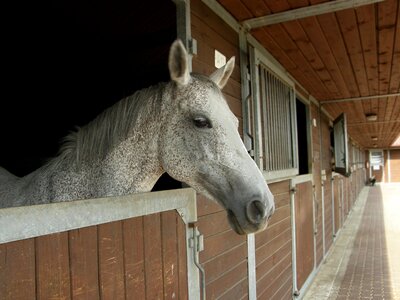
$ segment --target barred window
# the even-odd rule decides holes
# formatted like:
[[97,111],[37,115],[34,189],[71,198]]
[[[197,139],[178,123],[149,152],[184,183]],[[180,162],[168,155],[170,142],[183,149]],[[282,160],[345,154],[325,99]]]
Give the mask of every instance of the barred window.
[[253,136],[254,140],[254,158],[267,180],[297,175],[298,173],[296,107],[296,101],[294,87],[293,83],[283,80],[281,76],[268,67],[260,57],[257,57],[257,52],[253,50],[250,65],[252,69],[251,75],[252,83],[252,87],[251,92],[253,100],[253,110],[250,115],[254,118],[252,126],[254,132]]

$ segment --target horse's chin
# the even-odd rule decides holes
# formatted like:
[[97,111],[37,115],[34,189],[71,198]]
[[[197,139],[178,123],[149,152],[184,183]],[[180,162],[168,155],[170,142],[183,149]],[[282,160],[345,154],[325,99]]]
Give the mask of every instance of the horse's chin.
[[259,228],[256,226],[247,224],[253,228],[243,228],[240,224],[238,220],[234,214],[231,210],[228,210],[227,216],[228,218],[228,220],[232,228],[237,234],[244,235],[258,232],[264,230],[267,226],[268,222],[266,222]]

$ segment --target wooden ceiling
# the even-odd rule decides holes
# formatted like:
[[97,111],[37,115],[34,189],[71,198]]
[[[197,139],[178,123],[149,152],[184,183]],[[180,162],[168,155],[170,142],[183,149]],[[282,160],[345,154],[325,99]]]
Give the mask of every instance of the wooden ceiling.
[[[391,148],[400,133],[400,96],[393,95],[400,93],[400,49],[399,0],[385,0],[381,2],[347,9],[251,29],[251,33],[283,66],[310,94],[323,104],[322,106],[334,118],[343,112],[347,113],[349,134],[362,148]],[[217,0],[238,22],[244,22],[257,17],[272,15],[283,12],[292,12],[299,8],[319,5],[328,1],[320,0]],[[379,118],[372,122],[366,120],[366,114],[376,114]],[[352,99],[344,102],[327,103],[328,100]],[[365,98],[378,95],[391,95],[386,97]],[[377,141],[371,138],[378,137]]]

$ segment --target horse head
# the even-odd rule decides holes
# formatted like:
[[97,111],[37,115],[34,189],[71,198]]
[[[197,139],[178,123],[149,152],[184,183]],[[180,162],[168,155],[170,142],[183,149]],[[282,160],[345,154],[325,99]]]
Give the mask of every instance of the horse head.
[[159,157],[164,171],[177,180],[184,182],[192,187],[198,192],[218,202],[226,210],[231,227],[239,234],[247,234],[262,230],[266,227],[268,219],[274,211],[274,199],[259,169],[247,152],[238,132],[239,121],[231,111],[221,91],[227,82],[234,68],[234,56],[229,60],[225,66],[218,69],[209,77],[189,73],[188,55],[182,43],[178,39],[171,47],[169,57],[169,68],[171,79],[169,100],[163,103],[163,120],[159,141]]

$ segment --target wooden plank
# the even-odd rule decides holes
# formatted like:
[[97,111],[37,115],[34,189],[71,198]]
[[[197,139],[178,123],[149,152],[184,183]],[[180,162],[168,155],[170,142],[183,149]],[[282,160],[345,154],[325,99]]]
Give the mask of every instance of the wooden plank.
[[256,237],[256,241],[255,246],[256,248],[260,247],[276,237],[282,232],[290,228],[291,224],[290,216],[287,216],[287,217],[276,223],[268,226],[264,231],[257,234]]
[[28,240],[23,240],[0,245],[0,299],[7,300],[15,300],[36,299],[35,264],[35,248],[34,239],[26,239]]
[[36,256],[36,287],[37,299],[71,299],[70,286],[70,270],[69,266],[68,233],[64,232],[65,233],[58,233],[35,238]]
[[[332,70],[328,71],[328,66],[324,65],[330,60],[328,55],[321,56],[317,49],[321,49],[323,44],[324,39],[317,39],[319,31],[317,30],[318,24],[314,18],[310,18],[297,22],[288,22],[283,24],[283,26],[294,41],[299,49],[321,81],[329,92],[329,97],[335,98],[343,96],[336,83],[331,76]],[[335,78],[334,79],[339,80],[337,83],[343,82],[343,79]],[[311,36],[317,43],[316,45],[311,41]]]
[[145,299],[146,294],[145,287],[145,274],[144,251],[144,247],[143,216],[126,220],[123,221],[123,237],[124,253],[125,275],[125,281],[126,299]]
[[[277,265],[269,272],[263,276],[261,274],[257,274],[257,293],[261,298],[264,293],[268,291],[269,295],[273,295],[277,289],[282,284],[281,277],[284,273],[285,275],[288,270],[291,272],[291,254],[289,253],[279,261]],[[277,286],[273,287],[275,283]]]
[[369,93],[373,95],[379,95],[378,76],[378,69],[377,46],[376,21],[375,16],[375,5],[367,5],[356,8],[356,12],[357,18],[360,34],[361,41],[368,81]]
[[234,266],[238,265],[243,261],[247,261],[247,244],[240,244],[240,245],[232,248],[227,251],[222,255],[218,256],[204,264],[204,268],[206,273],[206,283],[212,282],[220,277],[230,269]]
[[[280,25],[272,25],[263,29],[268,33],[275,41],[280,47],[282,51],[286,53],[296,65],[299,70],[304,73],[304,75],[309,77],[310,80],[315,81],[315,85],[319,87],[316,89],[310,89],[310,93],[314,94],[318,93],[317,90],[322,91],[324,100],[325,99],[332,97],[324,84],[318,76],[315,71],[304,56],[304,54],[300,51],[295,43],[285,29]],[[309,89],[308,87],[305,88]]]
[[364,62],[364,58],[362,54],[362,50],[360,38],[360,34],[358,28],[355,11],[351,9],[338,12],[336,14],[338,21],[346,46],[351,62],[356,79],[359,91],[361,96],[369,96],[368,82],[365,70]]
[[236,234],[233,230],[229,230],[220,234],[217,234],[204,239],[204,250],[200,254],[200,262],[205,263],[214,258],[218,255],[220,255],[224,253],[230,249],[236,246],[246,243],[246,236]]
[[222,20],[206,5],[200,0],[195,0],[190,2],[190,7],[192,15],[193,20],[193,15],[200,19],[211,28],[219,34],[223,33],[222,38],[230,42],[231,44],[236,45],[238,44],[238,36],[236,32],[232,29]]
[[163,262],[163,277],[164,285],[163,289],[164,293],[164,299],[175,299],[179,294],[179,280],[178,276],[179,274],[178,257],[177,255],[178,253],[177,249],[178,245],[177,238],[177,233],[176,226],[177,228],[176,210],[161,213],[162,256]]
[[350,97],[350,93],[346,84],[346,80],[341,72],[341,66],[339,66],[335,58],[330,45],[326,38],[317,18],[314,17],[310,18],[306,18],[300,21],[300,23],[304,29],[308,37],[314,46],[316,52],[314,55],[321,58],[321,60],[325,66],[327,72],[329,72],[332,79],[334,81],[341,96]]
[[260,29],[256,29],[251,32],[254,37],[268,50],[271,54],[290,74],[296,78],[299,83],[301,83],[308,92],[318,99],[323,98],[323,94],[318,90],[318,86],[311,76],[307,72],[307,74],[297,67],[297,64],[293,58],[289,57],[287,53],[283,50],[274,38],[267,32],[262,28]]
[[398,0],[389,0],[378,4],[378,23],[377,23],[379,43],[378,44],[379,78],[379,91],[383,94],[388,93],[389,89],[390,77],[392,65],[393,49],[395,34],[396,25],[396,21],[398,17]]
[[222,295],[217,299],[221,300],[225,300],[240,299],[248,299],[248,282],[247,277],[236,284],[235,286],[228,290]]
[[348,55],[345,43],[343,39],[341,31],[338,23],[336,18],[334,14],[325,14],[317,17],[319,23],[326,39],[329,45],[337,63],[340,68],[342,75],[345,79],[349,93],[350,93],[351,97],[356,97],[360,95],[357,83],[353,71],[352,65]]
[[144,234],[145,272],[146,294],[146,299],[161,299],[163,296],[163,287],[164,283],[163,280],[162,257],[162,251],[161,249],[162,245],[160,228],[161,228],[160,214],[151,214],[153,215],[144,216]]
[[218,212],[200,217],[198,219],[198,225],[199,229],[204,236],[204,237],[208,237],[215,234],[221,233],[225,231],[230,230],[230,226],[227,218],[227,214],[225,210]]
[[296,243],[297,281],[297,287],[300,289],[314,268],[314,231],[313,209],[312,186],[311,181],[296,185],[297,191],[295,195],[295,211],[296,233]]
[[258,261],[257,266],[257,274],[259,274],[259,276],[263,276],[268,274],[281,260],[284,257],[291,254],[291,242],[289,239],[281,248],[280,246],[279,250],[273,253],[268,257],[262,261]]
[[291,231],[289,227],[288,229],[284,231],[275,238],[271,240],[267,243],[257,248],[256,249],[256,261],[257,265],[265,260],[275,253],[289,241],[291,241]]
[[[229,289],[235,286],[246,278],[247,278],[247,261],[242,261],[239,265],[235,266],[223,275],[214,281],[210,282],[206,285],[206,295],[211,299],[217,298],[225,293]],[[237,295],[239,299],[243,295]]]
[[390,79],[389,91],[395,93],[393,92],[398,92],[400,87],[400,68],[394,67],[400,65],[400,23],[399,19],[400,15],[400,5],[398,5],[397,8],[397,16],[396,27],[395,31],[396,33],[393,50],[392,64],[392,68],[391,72]]
[[95,226],[88,227],[69,231],[69,246],[71,291],[73,299],[100,299],[98,278],[99,274],[98,269],[97,227]]
[[249,19],[253,16],[252,15],[248,10],[246,6],[239,0],[219,0],[220,4],[224,7],[228,8],[229,11],[239,22],[244,20]]
[[122,222],[120,221],[98,225],[98,244],[99,266],[99,273],[100,295],[101,299],[125,299],[124,261],[123,254]]
[[273,195],[276,195],[284,193],[288,193],[290,189],[290,181],[288,180],[284,180],[286,181],[275,182],[277,183],[272,183],[268,184],[270,190]]
[[202,216],[222,211],[224,211],[223,207],[214,201],[209,199],[204,196],[200,194],[196,194],[197,200],[197,211],[199,219]]

